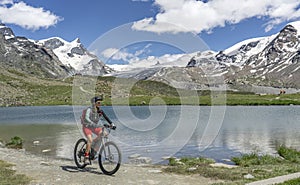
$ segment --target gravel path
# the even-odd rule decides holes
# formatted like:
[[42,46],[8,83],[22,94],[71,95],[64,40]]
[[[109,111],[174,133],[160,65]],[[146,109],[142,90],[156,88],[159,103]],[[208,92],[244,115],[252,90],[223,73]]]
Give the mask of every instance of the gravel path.
[[124,164],[122,164],[118,172],[114,176],[109,176],[102,174],[97,163],[87,167],[84,170],[78,169],[73,161],[55,159],[32,155],[22,150],[17,150],[4,148],[0,148],[0,159],[8,162],[14,164],[13,169],[17,171],[17,173],[25,174],[34,179],[31,183],[33,185],[84,185],[82,184],[91,185],[116,185],[120,184],[125,185],[129,184],[132,185],[181,185],[205,185],[215,183],[217,182],[214,180],[208,179],[198,175],[178,175],[161,172],[162,166],[150,165],[152,166],[139,166]]
[[298,172],[299,173],[295,173],[287,175],[280,176],[268,179],[263,180],[250,183],[246,184],[247,185],[271,185],[285,182],[286,181],[293,179],[300,178],[300,173]]

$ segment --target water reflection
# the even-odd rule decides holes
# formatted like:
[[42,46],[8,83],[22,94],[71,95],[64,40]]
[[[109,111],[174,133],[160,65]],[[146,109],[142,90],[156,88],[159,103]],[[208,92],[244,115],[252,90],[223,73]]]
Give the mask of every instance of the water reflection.
[[299,110],[299,106],[287,107],[280,107],[231,107],[226,114],[221,132],[214,142],[214,146],[216,146],[238,151],[242,153],[249,153],[253,152],[273,154],[276,153],[276,147],[280,145],[284,145],[298,149],[300,149],[300,141],[299,143],[300,135]]
[[[242,106],[234,107],[226,107],[226,113],[220,129],[217,136],[208,147],[203,145],[204,141],[210,141],[215,134],[208,132],[204,132],[210,116],[210,107],[201,107],[199,115],[199,120],[193,135],[184,135],[185,131],[183,128],[181,134],[173,138],[165,145],[159,144],[173,134],[179,123],[179,116],[180,107],[173,106],[168,108],[165,118],[156,128],[150,131],[135,131],[118,122],[111,107],[105,107],[105,110],[117,125],[118,129],[112,133],[112,139],[118,143],[122,151],[124,161],[126,161],[128,156],[137,153],[155,160],[160,160],[162,156],[167,156],[173,153],[174,149],[179,151],[174,155],[179,156],[197,156],[201,155],[219,160],[246,153],[256,152],[263,153],[274,154],[277,145],[284,145],[295,148],[300,150],[300,106],[288,106],[246,107]],[[73,149],[76,141],[82,137],[81,132],[78,128],[72,111],[72,107],[64,106],[44,107],[0,108],[0,138],[8,142],[12,136],[21,136],[24,140],[24,147],[28,151],[36,154],[69,159],[73,159]],[[133,110],[141,118],[147,117],[149,110],[147,107],[134,107]],[[187,137],[191,138],[182,149],[178,148],[178,143],[181,142],[182,137]],[[181,123],[184,128],[194,124],[192,120],[187,118]],[[217,128],[219,123],[211,123]],[[131,121],[124,117],[123,121]],[[35,145],[33,141],[40,141]],[[14,112],[18,112],[17,116]]]

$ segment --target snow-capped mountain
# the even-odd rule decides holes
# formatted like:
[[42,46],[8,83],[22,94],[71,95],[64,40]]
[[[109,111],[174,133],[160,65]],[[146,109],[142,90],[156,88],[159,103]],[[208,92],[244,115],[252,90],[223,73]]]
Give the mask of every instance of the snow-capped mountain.
[[43,47],[53,50],[53,51],[58,57],[61,62],[66,66],[72,67],[76,72],[85,75],[103,75],[112,72],[112,69],[108,67],[102,62],[98,59],[96,55],[94,55],[91,53],[83,46],[78,38],[71,42],[68,42],[58,37],[54,37],[52,38],[36,41],[35,43]]
[[1,23],[0,28],[0,67],[6,69],[20,70],[20,71],[41,77],[52,78],[61,78],[67,76],[72,73],[72,69],[67,66],[64,66],[52,50],[50,50],[44,47],[40,47],[25,37],[21,37],[15,36],[12,30],[8,27]]
[[15,36],[11,29],[3,24],[0,24],[0,35],[1,39],[0,46],[0,63],[3,68],[11,67],[32,74],[42,77],[60,78],[76,74],[89,75],[103,75],[112,72],[112,69],[108,67],[95,56],[85,49],[83,45],[81,44],[79,39],[69,42],[57,37],[36,41],[23,37]]
[[[287,24],[279,33],[269,36],[249,39],[236,44],[222,51],[208,51],[185,54],[169,55],[164,55],[160,57],[149,57],[140,61],[132,61],[127,65],[109,67],[103,63],[94,55],[86,50],[79,39],[69,42],[57,37],[36,41],[30,40],[25,37],[19,37],[15,36],[11,29],[2,24],[0,26],[0,67],[13,67],[31,74],[34,74],[45,77],[64,77],[69,75],[78,73],[86,75],[112,75],[126,78],[131,77],[139,79],[150,79],[164,82],[178,88],[195,89],[201,89],[222,88],[225,84],[229,89],[260,92],[264,89],[271,88],[300,89],[300,21]],[[114,72],[112,68],[118,69]]]
[[233,46],[223,51],[215,52],[211,51],[199,52],[192,57],[187,63],[186,68],[180,69],[176,68],[172,69],[162,69],[152,76],[151,79],[160,81],[177,82],[172,84],[179,84],[179,88],[186,87],[196,89],[200,89],[207,88],[213,86],[218,87],[219,83],[209,84],[205,78],[210,77],[222,77],[225,84],[227,84],[229,88],[233,89],[257,92],[260,89],[267,89],[264,87],[283,88],[289,88],[300,89],[300,21],[296,22],[293,22],[285,26],[279,33],[266,37],[249,39],[236,44]]
[[164,55],[159,57],[153,56],[148,56],[147,58],[138,60],[132,60],[129,64],[121,65],[117,64],[111,65],[107,65],[111,68],[115,70],[114,72],[109,74],[114,76],[126,78],[146,79],[150,77],[156,73],[161,69],[163,68],[174,67],[174,66],[179,67],[185,67],[187,63],[187,61],[196,53],[193,53],[189,54],[172,54],[174,55],[166,54]]

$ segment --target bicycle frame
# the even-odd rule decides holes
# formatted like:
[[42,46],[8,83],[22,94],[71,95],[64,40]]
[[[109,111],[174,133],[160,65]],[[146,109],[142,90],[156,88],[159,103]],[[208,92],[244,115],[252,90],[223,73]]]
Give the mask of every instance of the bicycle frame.
[[[95,146],[100,148],[96,150],[95,149],[95,154],[93,151],[93,155],[90,155],[90,165],[92,160],[98,159],[99,166],[101,170],[102,170],[104,174],[111,175],[117,172],[121,164],[122,157],[121,152],[117,145],[112,141],[109,140],[108,135],[109,135],[111,130],[110,126],[106,125],[104,125],[100,138],[101,141],[96,141]],[[83,138],[82,138],[77,141],[77,142],[74,149],[74,157],[76,165],[80,168],[84,168],[87,164],[84,164],[82,158],[84,157],[86,142],[87,144],[87,140]]]

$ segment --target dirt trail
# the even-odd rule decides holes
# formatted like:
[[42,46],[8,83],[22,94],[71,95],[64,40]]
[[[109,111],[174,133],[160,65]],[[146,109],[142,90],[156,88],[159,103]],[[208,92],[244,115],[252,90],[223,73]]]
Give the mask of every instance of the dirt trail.
[[28,153],[23,150],[17,150],[4,148],[0,148],[0,159],[16,165],[12,168],[19,173],[24,174],[35,179],[30,183],[33,185],[81,185],[85,184],[88,185],[120,185],[118,184],[127,185],[176,185],[205,185],[214,183],[217,181],[205,178],[199,175],[178,175],[161,172],[161,166],[152,165],[150,166],[138,166],[126,164],[122,164],[118,172],[114,176],[109,176],[102,174],[97,163],[87,167],[83,170],[77,168],[73,161],[55,159],[36,156]]

